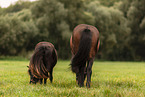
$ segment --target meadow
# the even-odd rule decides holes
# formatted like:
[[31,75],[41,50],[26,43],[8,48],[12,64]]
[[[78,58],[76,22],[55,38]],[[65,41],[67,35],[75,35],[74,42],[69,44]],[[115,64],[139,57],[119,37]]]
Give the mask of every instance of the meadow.
[[29,84],[29,76],[27,70],[27,65],[29,64],[29,60],[0,60],[0,96],[3,97],[55,97],[105,97],[144,97],[145,95],[145,62],[120,62],[100,61],[95,61],[93,66],[93,70],[91,87],[92,88],[88,89],[85,87],[80,88],[76,83],[75,80],[75,74],[72,73],[69,67],[69,65],[70,61],[65,61],[59,60],[54,69],[53,75],[54,79],[52,85],[48,79],[46,85],[42,84],[41,86],[38,82],[35,86],[35,84]]

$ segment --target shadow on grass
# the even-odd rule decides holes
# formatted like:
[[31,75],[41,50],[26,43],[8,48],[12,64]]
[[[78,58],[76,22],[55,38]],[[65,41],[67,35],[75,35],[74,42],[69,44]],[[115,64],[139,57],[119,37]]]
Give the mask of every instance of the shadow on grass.
[[[127,81],[127,80],[125,81],[121,80],[117,81],[113,80],[101,80],[103,81],[99,80],[92,80],[91,84],[91,88],[103,88],[101,87],[106,88],[106,87],[113,88],[135,88],[139,89],[141,86],[142,85],[133,81]],[[58,80],[54,80],[51,84],[48,78],[46,85],[44,85],[45,86],[59,88],[66,88],[70,89],[74,87],[78,87],[79,89],[79,87],[75,80],[64,79]],[[86,80],[84,83],[84,88],[86,88]],[[40,85],[38,82],[36,85]],[[29,83],[28,81],[27,83]],[[43,83],[42,85],[43,87]]]
[[[137,88],[140,86],[138,84],[131,81],[118,81],[120,82],[112,81],[101,81],[103,82],[99,81],[92,81],[91,84],[91,88],[97,88],[104,87],[108,87],[112,88],[110,87],[115,88],[119,87],[124,88]],[[77,83],[74,81],[54,81],[53,83],[47,82],[47,84],[43,86],[51,86],[57,88],[69,88],[69,89],[73,87],[79,87]],[[84,84],[84,88],[86,88],[86,81]],[[36,85],[39,84],[38,82]]]
[[75,81],[68,81],[62,80],[64,81],[58,81],[56,80],[51,83],[50,82],[48,79],[46,84],[42,83],[44,84],[40,84],[39,82],[35,84],[31,83],[31,84],[29,82],[25,82],[27,83],[28,86],[28,84],[33,86],[40,86],[49,87],[62,88],[68,88],[69,89],[73,87],[79,87]]

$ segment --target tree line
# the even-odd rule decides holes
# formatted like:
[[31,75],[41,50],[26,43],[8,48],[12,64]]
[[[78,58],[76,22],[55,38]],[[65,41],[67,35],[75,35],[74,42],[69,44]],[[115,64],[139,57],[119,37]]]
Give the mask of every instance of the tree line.
[[145,60],[145,51],[144,53],[145,44],[145,0],[110,0],[112,1],[104,0],[74,0],[76,1],[70,0],[40,0],[33,2],[20,0],[12,5],[6,8],[0,8],[0,55],[5,55],[12,56],[23,55],[27,56],[29,52],[33,51],[36,44],[41,41],[48,41],[53,43],[58,52],[58,57],[61,59],[67,59],[71,57],[71,53],[69,45],[69,40],[74,27],[80,24],[89,24],[97,27],[100,33],[100,49],[98,55],[96,56],[98,59],[105,60],[133,61],[138,61]]

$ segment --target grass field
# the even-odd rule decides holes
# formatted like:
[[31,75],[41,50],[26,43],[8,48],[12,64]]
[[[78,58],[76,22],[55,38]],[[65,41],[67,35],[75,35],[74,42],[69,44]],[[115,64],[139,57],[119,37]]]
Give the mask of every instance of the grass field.
[[31,97],[82,97],[112,97],[144,97],[145,95],[145,62],[94,62],[93,69],[91,88],[89,90],[85,87],[81,88],[76,84],[75,79],[75,74],[72,73],[69,68],[69,61],[60,61],[60,59],[54,69],[54,70],[53,74],[54,78],[52,85],[48,79],[47,84],[48,85],[40,85],[39,83],[35,85],[33,84],[29,84],[29,77],[26,66],[29,64],[29,60],[20,60],[22,61],[14,60],[0,60],[0,96],[3,97],[3,96],[8,97],[21,97],[19,96],[26,97],[24,96]]

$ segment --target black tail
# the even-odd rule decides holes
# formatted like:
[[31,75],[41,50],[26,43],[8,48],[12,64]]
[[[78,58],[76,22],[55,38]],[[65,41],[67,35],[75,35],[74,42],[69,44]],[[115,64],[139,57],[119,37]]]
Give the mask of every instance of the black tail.
[[77,69],[79,66],[86,65],[86,62],[89,56],[90,48],[91,48],[92,34],[90,30],[88,29],[87,29],[83,30],[83,32],[81,34],[81,36],[79,46],[78,52],[76,54],[72,59],[71,68],[72,66],[72,71],[76,73],[77,72],[79,71]]
[[47,55],[51,54],[52,53],[48,51],[50,50],[48,50],[43,46],[41,47],[40,48],[36,50],[31,59],[30,64],[31,71],[33,75],[37,78],[48,78],[49,74],[48,76],[48,68],[47,70],[46,65],[49,65],[45,63],[47,62],[44,61],[44,57]]

